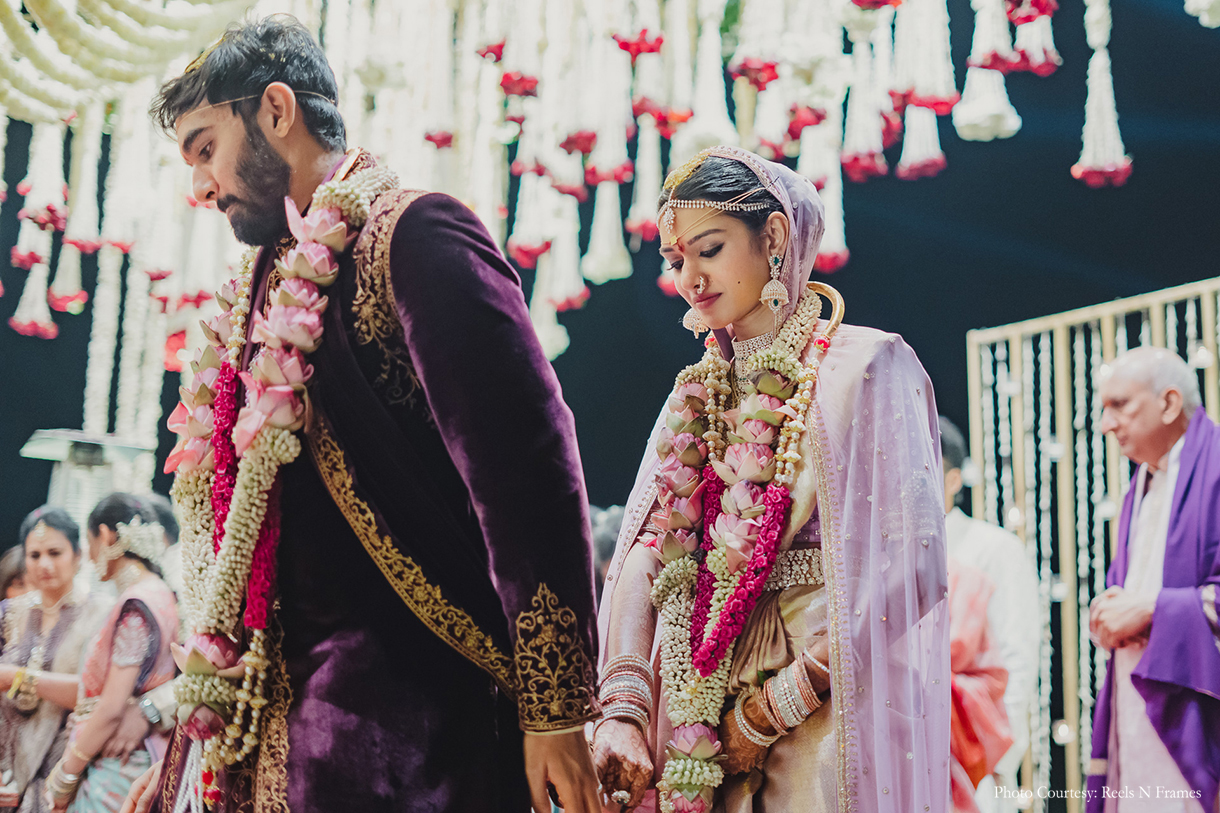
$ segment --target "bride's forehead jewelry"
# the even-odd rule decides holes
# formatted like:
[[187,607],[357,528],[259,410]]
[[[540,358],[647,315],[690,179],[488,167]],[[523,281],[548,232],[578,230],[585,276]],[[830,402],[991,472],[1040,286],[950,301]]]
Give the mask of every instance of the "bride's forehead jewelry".
[[[662,242],[667,246],[675,246],[680,239],[711,218],[721,213],[730,212],[760,211],[770,208],[769,202],[744,202],[759,191],[764,191],[764,187],[760,186],[750,189],[726,201],[696,200],[676,200],[671,197],[663,206],[659,215],[659,221],[666,231],[672,236],[669,242]],[[680,208],[694,209],[705,208],[711,210],[695,220],[679,234],[674,234],[676,210]]]
[[41,540],[45,538],[48,527],[45,520],[39,519],[37,523],[32,530],[32,534],[36,539]]

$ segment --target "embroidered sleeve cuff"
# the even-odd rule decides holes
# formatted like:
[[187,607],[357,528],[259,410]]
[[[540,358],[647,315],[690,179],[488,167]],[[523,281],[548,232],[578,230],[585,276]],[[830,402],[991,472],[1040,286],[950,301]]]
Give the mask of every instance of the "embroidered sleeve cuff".
[[580,632],[576,614],[569,608],[560,604],[557,597],[545,584],[541,584],[527,611],[520,612],[516,622],[517,639],[514,652],[518,681],[518,706],[521,729],[530,732],[556,732],[577,727],[601,715],[596,696],[596,679],[592,660]]

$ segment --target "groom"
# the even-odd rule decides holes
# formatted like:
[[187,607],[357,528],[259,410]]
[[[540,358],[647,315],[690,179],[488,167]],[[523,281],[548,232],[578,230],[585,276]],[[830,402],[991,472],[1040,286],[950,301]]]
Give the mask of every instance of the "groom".
[[[476,215],[451,197],[395,188],[378,195],[355,242],[339,255],[319,348],[309,355],[311,412],[300,457],[280,470],[281,514],[276,624],[282,631],[279,662],[268,670],[272,687],[257,752],[223,773],[216,811],[523,811],[551,811],[548,786],[568,812],[601,809],[583,725],[600,714],[595,697],[592,556],[585,490],[572,416],[529,322],[519,280]],[[304,212],[320,183],[357,177],[376,165],[369,153],[347,147],[334,76],[320,47],[296,20],[278,16],[234,26],[183,74],[163,85],[151,109],[154,120],[177,140],[198,200],[217,204],[242,242],[263,248],[253,270],[249,310],[261,313],[279,276],[273,261],[292,247],[284,197]],[[190,743],[179,725],[164,763],[135,785],[125,809],[173,813],[179,796],[194,791],[184,764]]]

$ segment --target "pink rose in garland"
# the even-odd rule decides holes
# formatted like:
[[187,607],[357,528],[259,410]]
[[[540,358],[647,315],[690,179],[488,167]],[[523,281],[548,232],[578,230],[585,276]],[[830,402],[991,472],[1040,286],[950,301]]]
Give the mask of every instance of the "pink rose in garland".
[[214,468],[214,449],[208,439],[200,438],[182,437],[177,443],[167,458],[163,471],[167,474],[177,472],[188,473],[197,469],[210,470]]
[[701,521],[703,512],[702,505],[702,497],[704,485],[700,484],[688,498],[676,498],[667,511],[663,510],[652,515],[652,520],[658,529],[665,530],[691,530]]
[[313,242],[300,243],[294,248],[289,250],[282,261],[277,260],[276,264],[285,278],[298,278],[323,286],[327,286],[333,283],[338,273],[338,265],[335,261],[334,254],[327,246]]
[[200,322],[207,341],[218,348],[225,348],[231,336],[232,330],[228,312],[223,312],[211,318]]
[[322,334],[321,315],[316,311],[304,308],[281,305],[273,305],[265,318],[259,313],[254,314],[252,337],[254,341],[263,343],[272,348],[280,348],[286,345],[290,345],[305,353],[310,353],[316,349]]
[[673,453],[681,463],[687,466],[701,467],[707,458],[708,450],[706,443],[693,434],[687,433],[682,433],[674,436],[673,441]]
[[731,486],[743,480],[755,483],[766,483],[774,476],[775,468],[774,454],[771,447],[756,443],[737,443],[729,445],[724,461],[712,460],[711,464],[718,475]]
[[285,207],[290,231],[299,243],[314,242],[325,246],[335,252],[340,253],[347,247],[348,239],[347,227],[342,218],[342,212],[337,207],[333,207],[312,211],[306,216],[301,215],[291,198],[285,197]]
[[661,486],[677,497],[687,498],[691,496],[700,483],[700,473],[698,469],[682,464],[677,456],[671,455],[661,465],[658,472],[658,479]]
[[763,514],[766,509],[764,501],[765,491],[762,487],[743,479],[735,484],[721,496],[721,506],[724,512],[738,516],[744,519],[755,519]]
[[697,724],[680,726],[675,729],[670,745],[678,752],[694,759],[705,760],[711,759],[719,754],[722,746],[718,739],[716,731],[705,724]]
[[262,384],[267,386],[296,385],[304,384],[313,375],[313,367],[306,362],[300,352],[294,348],[281,348],[264,347],[252,365],[253,377]]
[[702,414],[709,396],[706,387],[698,382],[689,382],[680,386],[670,397],[668,401],[668,409],[672,412],[680,412],[686,409],[690,409],[696,413]]
[[744,519],[729,513],[722,513],[716,520],[710,531],[713,541],[719,546],[723,546],[730,572],[736,573],[748,562],[754,551],[760,528],[759,520],[752,519]]
[[290,278],[284,280],[275,291],[275,298],[273,304],[303,308],[321,313],[326,309],[328,298],[320,295],[316,284],[303,279]]

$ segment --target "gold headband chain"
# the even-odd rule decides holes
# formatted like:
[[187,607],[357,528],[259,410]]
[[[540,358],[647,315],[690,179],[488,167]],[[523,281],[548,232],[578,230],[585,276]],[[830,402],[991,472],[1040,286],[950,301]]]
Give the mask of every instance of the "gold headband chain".
[[729,212],[762,211],[770,207],[770,203],[764,202],[743,203],[745,199],[760,191],[765,191],[764,187],[760,186],[751,189],[727,201],[695,200],[676,200],[671,197],[663,206],[658,220],[669,233],[673,234],[677,208],[708,208],[712,210],[689,225],[681,234],[675,235],[667,245],[675,245],[677,241],[699,225],[720,213]]

